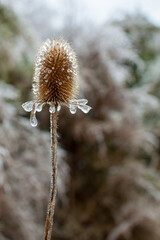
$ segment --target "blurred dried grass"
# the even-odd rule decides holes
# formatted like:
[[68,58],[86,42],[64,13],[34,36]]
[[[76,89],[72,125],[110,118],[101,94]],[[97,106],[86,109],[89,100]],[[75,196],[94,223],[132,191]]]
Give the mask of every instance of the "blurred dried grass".
[[[1,234],[10,239],[40,239],[43,235],[43,227],[45,219],[48,200],[49,185],[50,179],[49,149],[50,143],[49,133],[38,130],[31,127],[28,120],[17,115],[17,109],[20,107],[15,103],[12,102],[16,100],[17,94],[16,89],[11,86],[1,82],[0,87],[0,109],[1,115],[0,136],[1,134],[0,143],[0,216]],[[66,201],[65,192],[67,180],[69,182],[69,169],[64,160],[66,154],[63,150],[59,149],[59,167],[60,173],[58,181],[58,189],[59,197],[62,201],[62,203]]]
[[[80,70],[81,94],[89,99],[89,103],[94,109],[86,116],[79,112],[74,116],[70,116],[69,111],[62,108],[59,126],[59,141],[61,146],[60,157],[59,199],[56,211],[54,236],[58,239],[97,240],[159,240],[160,211],[159,207],[160,201],[159,152],[160,124],[159,120],[160,96],[159,60],[160,58],[159,43],[160,29],[154,26],[142,16],[127,16],[123,21],[107,24],[90,36],[85,32],[79,32],[79,35],[72,36],[72,42],[78,54]],[[49,140],[48,133],[39,129],[31,129],[26,115],[19,109],[20,103],[15,99],[18,92],[11,86],[2,83],[0,87],[0,131],[1,135],[0,142],[0,223],[1,227],[0,234],[0,240],[25,239],[38,239],[42,237],[49,183]],[[48,116],[42,112],[40,119],[42,129],[48,128]],[[16,85],[20,92],[27,91],[25,87],[26,80],[25,76],[21,78],[22,88]],[[4,57],[0,66],[7,64]],[[12,48],[7,48],[9,57]]]

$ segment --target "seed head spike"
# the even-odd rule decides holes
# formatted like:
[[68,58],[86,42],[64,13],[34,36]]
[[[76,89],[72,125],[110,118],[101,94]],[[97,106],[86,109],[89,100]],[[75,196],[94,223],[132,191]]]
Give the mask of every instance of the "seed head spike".
[[63,104],[63,103],[67,104],[72,99],[76,97],[78,93],[78,79],[77,77],[78,67],[75,53],[74,52],[68,43],[63,40],[61,36],[59,40],[57,40],[53,36],[52,40],[47,39],[42,45],[39,50],[37,56],[35,64],[35,70],[33,80],[33,91],[35,98],[41,101],[42,103],[47,102],[52,102],[55,104]]

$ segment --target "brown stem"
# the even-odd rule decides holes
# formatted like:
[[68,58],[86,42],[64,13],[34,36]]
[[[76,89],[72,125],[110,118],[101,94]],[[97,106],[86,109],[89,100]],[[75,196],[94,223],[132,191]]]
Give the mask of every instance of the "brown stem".
[[51,141],[51,174],[50,193],[50,198],[48,206],[48,210],[46,219],[44,236],[44,240],[50,240],[51,238],[52,229],[53,223],[53,218],[55,205],[56,195],[57,176],[57,117],[58,113],[57,110],[57,106],[54,108],[56,108],[55,113],[51,113],[50,116],[50,123]]

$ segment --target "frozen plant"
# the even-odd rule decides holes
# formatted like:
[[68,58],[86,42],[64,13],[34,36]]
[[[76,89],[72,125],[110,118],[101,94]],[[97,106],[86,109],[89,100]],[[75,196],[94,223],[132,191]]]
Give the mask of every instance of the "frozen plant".
[[31,112],[30,122],[33,127],[37,126],[36,112],[40,112],[42,109],[44,104],[49,104],[50,120],[51,142],[51,177],[50,194],[50,198],[46,220],[44,236],[44,240],[50,240],[51,236],[55,203],[56,195],[57,166],[57,117],[62,105],[67,106],[72,114],[76,113],[77,108],[81,109],[84,113],[88,113],[90,111],[91,107],[87,105],[88,100],[84,99],[76,99],[78,92],[78,67],[77,63],[76,56],[70,45],[61,38],[57,41],[53,36],[52,40],[47,39],[42,45],[39,50],[37,56],[35,64],[35,69],[33,81],[33,92],[35,96],[35,100],[27,102],[22,105],[25,111]]

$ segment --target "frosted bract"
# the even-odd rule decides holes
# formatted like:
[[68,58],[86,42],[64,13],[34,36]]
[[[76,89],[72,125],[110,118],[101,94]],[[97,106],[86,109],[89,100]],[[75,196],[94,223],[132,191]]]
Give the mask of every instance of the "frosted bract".
[[[30,112],[31,112],[30,121],[31,125],[34,127],[36,127],[38,123],[36,117],[36,112],[38,112],[42,111],[43,105],[46,103],[40,103],[40,101],[32,100],[34,101],[29,101],[23,104],[22,106],[25,111]],[[91,107],[87,105],[88,101],[87,99],[72,99],[68,105],[68,106],[70,110],[71,114],[75,114],[78,108],[85,113],[88,113],[91,109]],[[55,113],[56,109],[55,103],[53,102],[46,102],[50,105],[49,110],[49,111],[51,114]],[[61,106],[62,105],[58,104],[57,109],[57,111],[59,111],[61,110]]]
[[38,112],[42,111],[42,110],[44,103],[42,104],[39,102],[35,100],[31,101],[29,101],[23,104],[22,106],[25,111],[30,112],[31,112],[30,121],[30,122],[33,127],[37,126],[38,123],[36,117],[36,111]]
[[[50,113],[54,113],[56,110],[55,104],[53,103],[49,103],[50,105],[49,111]],[[61,110],[61,106],[62,105],[58,104],[57,109],[57,111],[60,111]]]
[[24,102],[26,103],[22,104],[23,109],[27,112],[29,112],[33,110],[33,106],[35,103],[35,101],[27,101],[29,102]]
[[77,107],[76,105],[71,104],[69,105],[70,111],[73,115],[74,114],[76,113]]
[[77,107],[82,111],[85,113],[88,113],[91,109],[91,107],[85,104],[89,103],[88,102],[88,100],[86,99],[75,99],[71,100],[69,105],[70,111],[73,115],[74,114],[76,113]]
[[59,104],[58,103],[57,111],[60,111],[61,109],[61,105]]
[[36,127],[38,124],[38,122],[36,118],[36,113],[34,112],[32,116],[31,114],[30,122],[32,127]]
[[37,113],[38,112],[41,112],[44,104],[38,104],[36,108]]
[[43,105],[45,104],[41,104],[35,100],[33,101],[29,101],[23,104],[22,105],[23,109],[27,112],[31,112],[33,109],[34,107],[35,111],[39,112],[42,111]]
[[36,127],[38,123],[36,118],[36,114],[37,108],[39,103],[35,102],[33,105],[33,109],[31,113],[30,120],[31,126]]
[[84,112],[84,113],[88,113],[91,109],[91,107],[87,105],[78,105],[78,108]]
[[88,103],[88,100],[86,99],[74,99],[70,101],[71,103],[79,105],[77,104],[81,104],[84,105]]
[[49,110],[50,113],[54,113],[56,109],[55,110],[55,105],[51,103]]

